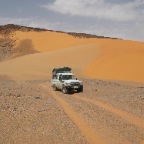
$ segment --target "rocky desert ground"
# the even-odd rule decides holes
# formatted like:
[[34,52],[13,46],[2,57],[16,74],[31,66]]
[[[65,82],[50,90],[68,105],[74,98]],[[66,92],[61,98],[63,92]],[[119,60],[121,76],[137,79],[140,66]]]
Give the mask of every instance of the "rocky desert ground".
[[0,127],[1,131],[0,138],[0,143],[4,144],[11,143],[35,144],[44,143],[56,143],[66,144],[71,143],[82,144],[86,143],[99,144],[142,144],[144,136],[144,84],[132,84],[120,82],[97,80],[82,79],[84,86],[84,93],[73,93],[64,95],[61,91],[54,92],[50,86],[50,82],[42,80],[21,81],[3,80],[0,81],[0,120]]
[[[0,144],[144,144],[144,68],[143,64],[144,60],[144,42],[139,42],[127,41],[123,40],[100,37],[84,34],[68,33],[49,31],[42,29],[38,29],[12,25],[0,26]],[[70,66],[73,72],[79,79],[83,81],[84,89],[84,93],[78,93],[64,94],[60,91],[53,91],[53,90],[50,84],[51,76],[51,72],[54,67]]]

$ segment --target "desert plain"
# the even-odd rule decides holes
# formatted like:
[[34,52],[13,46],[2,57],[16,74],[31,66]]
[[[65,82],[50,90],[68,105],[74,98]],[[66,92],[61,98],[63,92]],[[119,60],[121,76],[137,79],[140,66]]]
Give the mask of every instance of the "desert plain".
[[[3,144],[86,144],[144,144],[144,42],[125,40],[114,38],[96,37],[91,35],[72,33],[68,33],[38,29],[12,25],[0,26],[0,143]],[[78,93],[64,94],[59,91],[53,91],[50,82],[53,68],[65,66],[71,67],[73,72],[77,78],[83,81],[84,89],[84,93]]]

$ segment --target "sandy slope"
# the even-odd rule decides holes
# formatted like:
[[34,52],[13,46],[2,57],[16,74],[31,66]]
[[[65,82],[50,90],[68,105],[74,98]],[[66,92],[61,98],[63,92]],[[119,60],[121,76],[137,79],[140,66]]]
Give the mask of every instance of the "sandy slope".
[[[88,38],[90,39],[82,38],[76,38],[64,33],[49,32],[23,32],[17,31],[11,38],[15,39],[16,43],[15,47],[20,46],[18,45],[23,45],[23,50],[28,51],[30,50],[33,51],[33,54],[13,59],[0,63],[0,74],[8,77],[12,79],[45,79],[49,78],[51,74],[51,70],[55,67],[69,66],[73,68],[74,72],[79,75],[91,78],[110,79],[132,81],[139,81],[144,82],[144,76],[143,78],[144,68],[144,42],[137,42],[120,40],[108,39],[104,39]],[[26,45],[28,41],[29,45]]]
[[[96,54],[95,52],[96,48],[95,49],[95,45],[85,45],[83,46],[71,47],[64,50],[57,51],[51,52],[39,53],[25,56],[14,59],[0,63],[0,73],[4,74],[8,76],[12,79],[20,80],[31,79],[47,79],[51,77],[51,72],[54,67],[69,66],[73,68],[73,73],[74,71],[77,76],[81,76],[81,70],[91,61],[95,59],[95,56],[99,54],[99,52],[98,50]],[[90,57],[86,56],[88,55],[92,56]]]
[[[97,77],[97,78],[108,79],[113,79],[117,80],[117,79],[121,80],[132,81],[139,81],[144,82],[144,64],[143,66],[144,60],[144,43],[128,41],[109,40],[105,40],[103,45],[102,45],[104,48],[104,50],[101,56],[96,59],[96,60],[89,64],[86,70],[86,74],[92,78]],[[93,69],[93,71],[90,70]]]

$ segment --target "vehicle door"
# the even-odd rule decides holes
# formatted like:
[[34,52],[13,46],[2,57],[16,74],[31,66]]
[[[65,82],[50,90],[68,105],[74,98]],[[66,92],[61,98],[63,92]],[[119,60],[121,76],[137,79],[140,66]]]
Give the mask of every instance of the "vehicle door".
[[60,75],[59,78],[59,83],[60,81],[59,86],[59,88],[62,89],[64,83],[63,76],[64,75]]
[[57,81],[58,79],[57,84],[57,88],[60,89],[62,88],[62,76],[61,75],[57,75]]
[[59,78],[58,80],[56,75],[55,77],[53,77],[52,81],[52,85],[55,85],[57,87],[59,82]]

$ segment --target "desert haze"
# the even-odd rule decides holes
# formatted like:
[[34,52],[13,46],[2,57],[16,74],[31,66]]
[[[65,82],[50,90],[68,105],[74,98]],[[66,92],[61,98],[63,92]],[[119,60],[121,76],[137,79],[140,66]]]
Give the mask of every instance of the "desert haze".
[[[4,26],[0,26],[0,143],[7,144],[7,143],[22,144],[31,144],[40,143],[44,144],[48,143],[51,144],[55,143],[62,144],[133,144],[144,144],[144,42],[131,41],[114,38],[108,38],[84,34],[60,32],[13,25],[8,25]],[[59,91],[53,91],[50,85],[51,74],[53,68],[63,67],[66,66],[71,67],[74,74],[83,81],[84,89],[83,93],[64,94]]]

